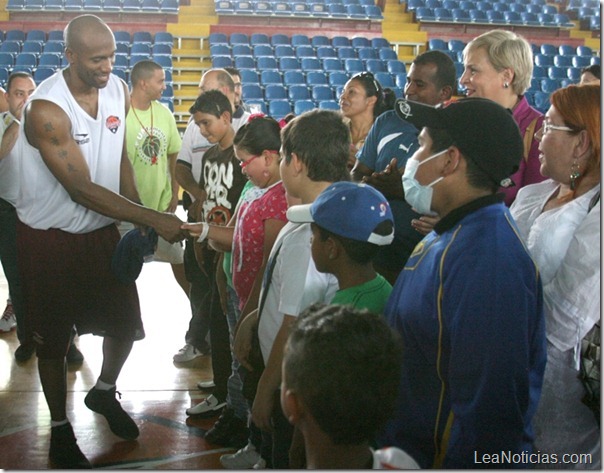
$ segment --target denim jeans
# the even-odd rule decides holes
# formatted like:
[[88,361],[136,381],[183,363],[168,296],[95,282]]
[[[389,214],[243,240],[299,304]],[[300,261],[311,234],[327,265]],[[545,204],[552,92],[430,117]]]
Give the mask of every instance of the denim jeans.
[[[242,392],[242,379],[240,375],[240,364],[232,351],[232,359],[231,374],[228,380],[227,387],[228,392],[227,399],[227,405],[234,410],[236,416],[241,419],[247,420],[250,411],[249,406]],[[239,308],[239,300],[235,291],[231,286],[227,286],[228,293],[227,304],[227,320],[229,328],[231,351],[234,343],[234,332],[238,321],[241,315]]]

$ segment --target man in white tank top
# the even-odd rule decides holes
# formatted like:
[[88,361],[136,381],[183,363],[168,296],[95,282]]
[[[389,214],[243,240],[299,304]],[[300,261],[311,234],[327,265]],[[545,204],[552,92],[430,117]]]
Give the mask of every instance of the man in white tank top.
[[17,225],[18,255],[23,283],[25,313],[37,347],[39,374],[50,412],[52,428],[49,457],[54,468],[91,468],[90,463],[80,450],[66,414],[66,386],[65,357],[71,328],[74,324],[80,334],[91,333],[103,336],[103,368],[96,384],[86,396],[85,403],[92,410],[105,416],[113,433],[125,439],[136,439],[139,433],[138,427],[117,401],[115,383],[135,340],[143,339],[144,335],[135,283],[123,284],[111,270],[111,258],[119,240],[115,220],[132,222],[143,228],[152,227],[162,237],[171,242],[182,240],[181,221],[175,216],[146,208],[141,205],[124,143],[128,93],[126,84],[111,73],[116,49],[113,33],[101,19],[92,15],[82,15],[71,21],[65,30],[66,54],[69,66],[42,82],[26,106],[19,138],[23,147],[20,165],[20,190],[16,206],[19,221]]

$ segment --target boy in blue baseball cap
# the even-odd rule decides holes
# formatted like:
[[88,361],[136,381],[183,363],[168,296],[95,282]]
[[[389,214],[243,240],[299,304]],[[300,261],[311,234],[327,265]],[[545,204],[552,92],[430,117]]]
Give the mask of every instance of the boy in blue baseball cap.
[[290,221],[296,223],[311,223],[312,233],[311,253],[318,271],[332,274],[338,279],[339,289],[332,300],[331,304],[350,305],[358,309],[365,309],[381,314],[392,289],[390,283],[373,268],[372,261],[380,246],[391,244],[394,236],[393,216],[387,200],[379,191],[368,185],[344,181],[335,183],[324,190],[312,204],[293,206],[288,209],[287,216]]

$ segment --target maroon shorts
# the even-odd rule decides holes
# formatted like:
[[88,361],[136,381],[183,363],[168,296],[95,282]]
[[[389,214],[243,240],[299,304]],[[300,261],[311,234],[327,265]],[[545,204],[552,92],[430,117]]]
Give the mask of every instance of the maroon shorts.
[[37,343],[37,354],[39,358],[51,359],[64,356],[68,347],[71,328],[75,325],[79,334],[87,333],[130,340],[144,339],[144,333],[136,284],[122,284],[111,271],[111,259],[120,237],[116,225],[111,225],[86,234],[74,234],[55,229],[36,230],[18,221],[17,227],[18,263],[23,290],[26,333],[31,333]]

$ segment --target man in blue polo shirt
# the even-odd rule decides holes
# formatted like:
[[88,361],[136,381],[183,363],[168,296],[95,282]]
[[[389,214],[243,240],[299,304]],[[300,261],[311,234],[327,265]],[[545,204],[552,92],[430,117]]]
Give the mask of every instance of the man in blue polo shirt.
[[399,276],[385,310],[386,319],[402,336],[404,348],[402,373],[397,411],[380,437],[380,444],[398,446],[413,456],[423,468],[466,468],[492,466],[492,460],[512,466],[509,461],[528,463],[533,437],[531,421],[539,400],[546,357],[542,292],[539,273],[517,233],[515,223],[496,191],[514,171],[522,157],[523,144],[520,133],[509,111],[487,99],[467,98],[436,108],[402,99],[395,106],[398,115],[421,129],[418,149],[407,164],[402,178],[406,201],[421,213],[436,212],[442,217],[432,230],[416,247]]

